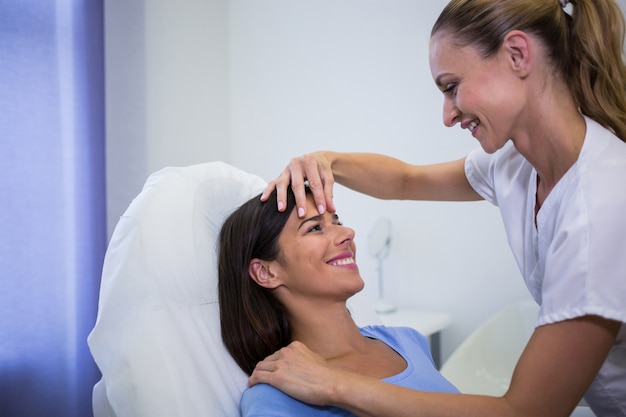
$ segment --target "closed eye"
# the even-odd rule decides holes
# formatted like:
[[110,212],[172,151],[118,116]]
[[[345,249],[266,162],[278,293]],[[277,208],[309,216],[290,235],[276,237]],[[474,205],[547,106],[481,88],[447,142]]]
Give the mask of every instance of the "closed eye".
[[443,89],[443,93],[447,95],[455,95],[456,93],[457,88],[457,84],[449,84]]

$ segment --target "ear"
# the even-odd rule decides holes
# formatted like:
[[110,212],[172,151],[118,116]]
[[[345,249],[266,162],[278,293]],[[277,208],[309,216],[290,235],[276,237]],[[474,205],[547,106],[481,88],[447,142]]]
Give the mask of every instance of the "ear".
[[522,78],[527,78],[533,63],[533,44],[531,39],[527,33],[519,30],[513,30],[506,34],[503,42],[502,47],[513,70]]
[[276,274],[272,272],[275,265],[274,263],[255,258],[250,261],[248,272],[251,278],[260,286],[269,289],[273,289],[279,287],[282,283]]

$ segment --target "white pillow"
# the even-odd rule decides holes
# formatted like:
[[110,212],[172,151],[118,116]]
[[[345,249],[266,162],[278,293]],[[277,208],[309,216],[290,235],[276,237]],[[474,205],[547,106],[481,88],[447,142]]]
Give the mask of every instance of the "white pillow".
[[[94,398],[94,416],[134,417],[239,416],[239,397],[246,386],[247,378],[227,352],[221,340],[217,286],[217,243],[222,223],[229,214],[244,202],[262,191],[266,184],[261,178],[220,162],[212,162],[183,168],[166,168],[151,175],[142,190],[121,218],[112,236],[104,262],[97,321],[88,341],[93,356],[103,376],[100,386],[94,392],[95,397],[107,393],[105,398]],[[357,298],[349,301],[356,322],[361,325],[380,322],[370,306]]]
[[103,375],[109,405],[115,416],[237,416],[239,398],[247,378],[221,344],[217,287],[216,244],[222,222],[231,211],[263,189],[265,182],[260,178],[219,162],[181,168],[166,168],[151,175],[141,192],[121,218],[113,234],[104,263],[97,323],[88,339],[92,354]]

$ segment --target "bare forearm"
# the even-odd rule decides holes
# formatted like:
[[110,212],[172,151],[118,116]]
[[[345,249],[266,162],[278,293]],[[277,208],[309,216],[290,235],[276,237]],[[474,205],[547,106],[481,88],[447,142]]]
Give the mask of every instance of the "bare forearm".
[[404,163],[394,158],[377,154],[324,152],[325,158],[329,159],[335,181],[351,189],[374,197],[386,199],[403,199],[405,178],[407,167]]
[[[353,380],[349,377],[336,386],[333,392],[333,405],[346,409],[362,417],[376,416],[395,417],[419,417],[423,416],[434,417],[456,417],[461,415],[467,417],[477,416],[484,417],[498,417],[522,415],[513,411],[505,398],[471,395],[464,395],[445,393],[421,392],[386,383],[373,379],[358,378]],[[393,401],[388,400],[393,397]]]
[[323,155],[329,161],[335,181],[353,190],[382,199],[450,201],[468,201],[479,200],[480,196],[472,189],[466,179],[463,166],[465,160],[460,160],[438,164],[422,166],[411,165],[392,157],[378,154],[364,153],[338,153],[324,150]]

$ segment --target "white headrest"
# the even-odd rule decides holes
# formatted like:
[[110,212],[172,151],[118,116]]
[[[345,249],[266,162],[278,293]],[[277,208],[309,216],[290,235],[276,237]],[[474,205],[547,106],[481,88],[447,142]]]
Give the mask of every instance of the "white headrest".
[[108,402],[115,416],[237,416],[240,394],[245,387],[247,377],[237,366],[223,346],[220,332],[217,284],[216,245],[222,223],[228,214],[264,188],[265,182],[260,178],[220,162],[214,162],[182,168],[166,168],[150,176],[141,192],[121,218],[113,234],[104,262],[98,316],[95,327],[89,337],[89,346],[106,383]]

